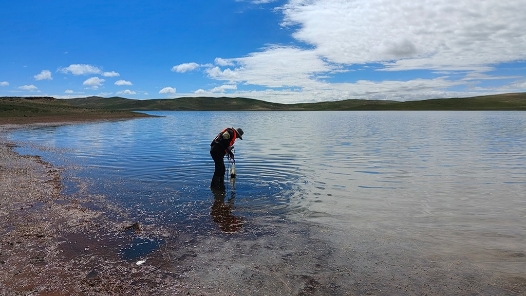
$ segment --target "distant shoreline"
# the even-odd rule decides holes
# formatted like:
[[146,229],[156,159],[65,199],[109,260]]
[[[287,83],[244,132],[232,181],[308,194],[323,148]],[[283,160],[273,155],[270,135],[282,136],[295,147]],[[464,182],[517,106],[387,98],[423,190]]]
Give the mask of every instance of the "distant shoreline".
[[160,99],[138,100],[116,97],[105,98],[101,97],[91,97],[67,99],[58,99],[51,97],[0,97],[0,123],[18,123],[99,120],[104,119],[124,119],[150,116],[139,112],[144,111],[526,111],[526,92],[462,98],[431,99],[416,101],[395,101],[351,99],[347,100],[310,103],[282,104],[247,98],[213,97],[184,97],[169,99]]
[[74,123],[91,122],[113,120],[122,120],[142,118],[155,117],[150,115],[138,112],[121,112],[119,113],[103,113],[81,114],[77,113],[49,115],[34,114],[23,116],[0,116],[0,125],[24,125],[40,123],[50,123],[63,124]]

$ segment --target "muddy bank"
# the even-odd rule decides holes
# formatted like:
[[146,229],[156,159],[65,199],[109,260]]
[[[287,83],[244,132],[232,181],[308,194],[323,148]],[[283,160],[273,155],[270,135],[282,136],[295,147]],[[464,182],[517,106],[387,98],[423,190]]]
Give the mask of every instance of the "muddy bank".
[[159,266],[148,264],[158,256],[158,262],[162,262],[162,252],[149,253],[149,261],[139,265],[135,264],[140,258],[124,260],[121,251],[139,238],[147,240],[154,236],[159,238],[159,229],[153,230],[127,219],[126,213],[106,202],[103,197],[83,194],[81,199],[73,199],[61,194],[61,170],[35,156],[22,156],[12,151],[16,144],[5,141],[4,134],[9,127],[3,126],[0,135],[0,221],[2,225],[0,233],[0,295],[56,295],[127,294],[147,295],[161,293],[173,294],[179,290],[177,282],[173,279],[174,275]]

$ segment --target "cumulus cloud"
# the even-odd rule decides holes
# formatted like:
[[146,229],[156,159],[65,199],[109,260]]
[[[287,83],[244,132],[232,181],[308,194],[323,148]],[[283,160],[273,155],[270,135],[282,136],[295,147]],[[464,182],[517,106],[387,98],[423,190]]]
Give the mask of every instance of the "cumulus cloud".
[[523,0],[502,1],[498,0],[478,1],[437,0],[425,1],[402,0],[398,1],[382,0],[353,1],[341,0],[316,0],[310,1],[292,0],[283,7],[284,19],[283,25],[296,24],[300,27],[293,35],[296,39],[314,46],[316,53],[335,63],[352,64],[387,62],[386,66],[393,70],[420,69],[476,69],[483,65],[526,59],[526,40],[523,29],[526,25],[526,7]]
[[35,85],[24,85],[17,88],[22,90],[34,92],[38,91],[38,89]]
[[107,77],[116,77],[120,76],[120,74],[114,71],[110,71],[112,72],[104,72],[102,75],[102,76]]
[[265,51],[253,53],[246,57],[231,59],[229,60],[237,66],[233,68],[228,68],[223,70],[219,67],[209,68],[205,71],[210,78],[232,82],[245,82],[246,84],[261,85],[269,87],[302,86],[306,86],[310,85],[314,76],[319,73],[329,72],[338,69],[328,64],[318,57],[314,51],[291,47],[283,47],[275,46],[267,49]]
[[175,94],[176,92],[176,88],[170,87],[165,87],[159,91],[159,94]]
[[185,63],[175,66],[173,66],[171,70],[174,72],[182,73],[195,70],[196,69],[199,67],[199,64],[195,63],[191,62],[193,63]]
[[34,76],[34,79],[39,80],[52,80],[52,75],[50,71],[48,70],[42,70],[40,73]]
[[237,85],[229,84],[224,84],[226,85],[222,85],[214,88],[209,92],[216,93],[223,93],[227,90],[235,90],[237,89]]
[[105,80],[98,77],[91,77],[84,81],[83,84],[84,85],[92,89],[96,89],[95,90],[99,88]]
[[69,90],[65,90],[64,93],[68,94],[72,94],[75,92],[73,90],[67,89]]
[[133,84],[129,81],[123,80],[119,80],[115,82],[115,85],[120,86],[122,86],[126,85],[130,86]]
[[69,66],[64,68],[60,68],[59,71],[66,74],[80,75],[84,75],[99,74],[102,72],[99,68],[91,65],[85,64],[73,64]]
[[3,82],[0,82],[0,86],[9,86],[9,82],[5,81],[1,81]]
[[[317,101],[352,98],[409,100],[448,96],[458,96],[477,95],[475,86],[483,81],[521,79],[522,75],[495,75],[491,73],[498,64],[526,60],[526,34],[523,28],[526,27],[526,7],[523,0],[502,1],[498,0],[477,1],[437,0],[424,1],[402,0],[398,1],[378,0],[289,0],[286,4],[275,10],[283,13],[282,25],[293,30],[292,37],[306,46],[286,46],[274,45],[238,58],[216,58],[213,65],[200,65],[209,78],[224,82],[228,85],[257,85],[267,89],[262,91],[248,91],[236,90],[235,95],[245,95],[266,100],[285,101],[293,100],[304,101],[307,97]],[[366,76],[384,77],[384,81],[360,80],[360,72],[353,75],[337,75],[362,69]],[[421,70],[428,72],[426,79],[417,79],[405,72],[398,77],[398,71]],[[196,93],[222,92],[227,88],[217,87],[208,91],[199,88]],[[521,88],[522,82],[513,84],[513,89]],[[272,1],[254,0],[251,3],[264,3]],[[450,91],[454,89],[466,88],[463,92]],[[382,75],[374,75],[374,71],[384,71]]]
[[526,92],[526,81],[521,81],[523,82],[518,82],[513,84],[517,89],[524,92],[525,90]]
[[228,59],[218,58],[216,58],[214,62],[216,65],[221,66],[234,66],[234,62]]
[[308,88],[294,89],[296,88],[273,89],[268,89],[260,91],[245,91],[239,90],[225,96],[237,96],[248,97],[273,102],[286,103],[327,101],[351,99],[405,100],[419,100],[440,97],[444,97],[448,94],[457,97],[467,96],[471,94],[446,92],[446,88],[461,84],[461,82],[456,82],[448,80],[444,77],[433,79],[414,79],[406,81],[399,81],[391,80],[376,82],[366,80],[362,80],[352,83],[330,83],[315,81]]
[[223,80],[236,81],[241,79],[238,73],[234,70],[228,69],[222,70],[218,67],[214,67],[206,70],[205,71],[209,76],[210,78],[219,80]]
[[132,95],[136,94],[136,92],[131,90],[127,90],[129,89],[126,90],[117,92],[117,94],[121,94]]

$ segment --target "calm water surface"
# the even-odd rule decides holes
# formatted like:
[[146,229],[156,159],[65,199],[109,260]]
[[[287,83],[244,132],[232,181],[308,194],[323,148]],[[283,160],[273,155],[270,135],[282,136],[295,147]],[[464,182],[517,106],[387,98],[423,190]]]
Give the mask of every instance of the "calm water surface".
[[[142,223],[159,223],[175,227],[189,235],[212,234],[231,229],[214,220],[210,214],[215,198],[209,188],[214,166],[209,154],[209,143],[221,129],[231,126],[245,130],[244,140],[235,143],[237,179],[226,188],[232,216],[245,222],[239,233],[264,233],[260,221],[266,217],[278,217],[291,223],[315,223],[337,235],[324,237],[338,248],[348,246],[348,238],[342,238],[342,234],[360,233],[360,240],[365,235],[394,238],[407,246],[422,245],[436,254],[482,252],[497,250],[524,255],[526,248],[526,113],[522,112],[149,112],[164,117],[27,129],[14,132],[10,138],[27,144],[18,152],[41,155],[56,165],[65,167],[66,192],[74,196],[86,192],[100,194],[130,210]],[[503,269],[525,274],[525,261],[509,259]],[[492,255],[478,260],[479,266],[499,266],[501,260]],[[79,190],[79,179],[84,184],[83,191]]]

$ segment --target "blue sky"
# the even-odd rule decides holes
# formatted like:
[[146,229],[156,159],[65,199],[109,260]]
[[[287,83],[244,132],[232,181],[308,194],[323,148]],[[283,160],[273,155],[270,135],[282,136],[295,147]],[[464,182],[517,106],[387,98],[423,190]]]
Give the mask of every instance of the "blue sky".
[[36,1],[4,1],[0,10],[0,96],[50,96],[65,98],[92,96],[121,96],[134,99],[169,98],[188,96],[239,96],[284,103],[327,101],[347,99],[377,99],[414,100],[443,97],[457,97],[526,91],[526,0],[396,0],[199,0],[185,1],[163,0],[150,1],[72,0]]

